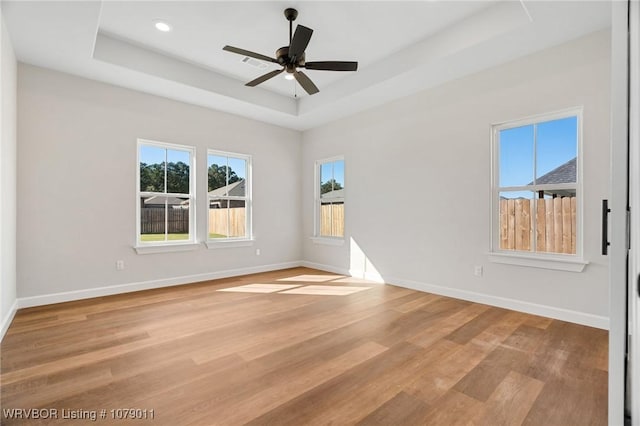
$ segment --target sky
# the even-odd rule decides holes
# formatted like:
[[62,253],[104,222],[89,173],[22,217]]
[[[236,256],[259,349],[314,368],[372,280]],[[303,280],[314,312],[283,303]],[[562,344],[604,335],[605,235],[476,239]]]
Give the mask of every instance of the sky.
[[321,166],[321,177],[320,175],[321,184],[333,178],[338,183],[344,188],[344,160],[332,161],[334,162],[323,163]]
[[153,146],[141,145],[140,148],[140,162],[145,163],[148,165],[153,164],[161,164],[165,159],[165,152],[166,150],[168,162],[175,162],[181,161],[189,165],[189,152],[185,151],[168,149]]
[[[535,125],[531,125],[502,130],[499,136],[499,186],[503,187],[512,186],[525,186],[534,180],[534,133],[536,137],[535,147],[537,151],[535,171],[535,178],[540,177],[577,156],[577,117],[570,117],[546,122]],[[526,196],[519,192],[517,196]],[[517,194],[508,194],[510,198]],[[531,198],[530,194],[525,198]]]

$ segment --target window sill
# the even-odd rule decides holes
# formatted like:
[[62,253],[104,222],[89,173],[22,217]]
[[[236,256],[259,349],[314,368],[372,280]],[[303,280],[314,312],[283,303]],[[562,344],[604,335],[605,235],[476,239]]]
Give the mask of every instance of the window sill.
[[488,254],[489,262],[537,268],[575,272],[582,272],[589,262],[576,258],[569,258],[528,256],[524,254],[517,254],[492,252]]
[[336,246],[343,246],[344,244],[344,239],[340,238],[322,237],[311,237],[311,239],[314,243],[315,244],[321,245]]
[[240,247],[248,247],[253,246],[255,239],[243,239],[241,240],[222,240],[218,241],[214,240],[210,240],[205,243],[208,249],[231,248]]
[[188,243],[159,244],[140,245],[134,246],[135,251],[139,254],[148,254],[159,253],[176,252],[196,250],[200,247],[200,243],[194,243],[190,242]]

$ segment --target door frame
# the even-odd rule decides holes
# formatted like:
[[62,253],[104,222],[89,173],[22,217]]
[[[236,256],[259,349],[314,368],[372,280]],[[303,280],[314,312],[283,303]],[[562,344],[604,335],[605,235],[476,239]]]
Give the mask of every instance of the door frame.
[[628,11],[629,1],[611,1],[612,13],[611,48],[611,157],[609,236],[610,245],[609,250],[609,319],[609,354],[608,419],[610,425],[624,425],[627,334],[627,314],[628,222],[627,208],[628,204],[628,93]]

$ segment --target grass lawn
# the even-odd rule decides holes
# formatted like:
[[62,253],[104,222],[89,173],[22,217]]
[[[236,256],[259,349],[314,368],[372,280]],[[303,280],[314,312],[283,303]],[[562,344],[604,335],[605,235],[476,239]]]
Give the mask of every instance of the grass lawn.
[[[146,242],[164,241],[164,234],[141,234],[141,241]],[[178,234],[168,234],[168,241],[188,240],[189,236],[185,233],[180,233]],[[213,239],[218,238],[227,238],[227,236],[225,235],[214,233],[210,233],[208,237]]]

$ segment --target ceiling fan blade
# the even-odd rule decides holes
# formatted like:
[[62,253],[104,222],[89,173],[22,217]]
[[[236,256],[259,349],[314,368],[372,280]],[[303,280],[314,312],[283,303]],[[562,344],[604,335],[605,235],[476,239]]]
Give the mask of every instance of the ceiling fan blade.
[[294,77],[303,88],[309,95],[312,95],[319,92],[319,90],[315,84],[304,73],[299,71],[296,71],[293,73]]
[[283,72],[284,68],[283,69],[272,71],[257,78],[245,84],[247,86],[253,87],[266,81],[270,79]]
[[289,56],[294,62],[296,58],[300,58],[306,49],[308,45],[313,32],[313,30],[307,27],[301,25],[297,25],[296,29],[289,47]]
[[357,71],[358,66],[358,62],[346,61],[320,61],[316,62],[306,62],[304,66],[306,69],[315,70],[340,71]]
[[276,59],[257,53],[231,46],[227,45],[223,47],[223,50],[242,55],[248,56],[257,59],[269,62],[278,63]]

